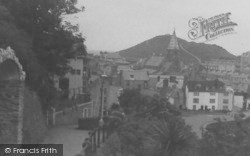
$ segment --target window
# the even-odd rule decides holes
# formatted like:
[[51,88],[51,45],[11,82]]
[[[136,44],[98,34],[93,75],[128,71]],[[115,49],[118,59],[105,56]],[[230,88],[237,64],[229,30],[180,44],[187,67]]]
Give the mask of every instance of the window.
[[215,95],[215,92],[210,92],[210,95],[213,96]]
[[130,75],[130,78],[133,79],[134,77],[134,75]]
[[199,96],[199,92],[194,92],[193,95],[195,96]]
[[89,113],[88,108],[84,108],[83,111],[83,118],[87,118],[88,116],[88,111]]
[[73,76],[76,72],[76,70],[74,69],[73,70],[72,68],[71,73]]
[[170,82],[176,82],[176,76],[170,76]]
[[148,88],[148,82],[146,81],[144,81],[144,89]]
[[83,69],[83,71],[87,71],[87,67],[85,66]]
[[215,110],[215,106],[212,106],[212,110]]
[[223,104],[228,104],[229,102],[229,100],[227,99],[223,99]]
[[104,103],[107,103],[107,97],[104,97]]
[[76,71],[77,76],[78,75],[80,75],[80,70],[78,68]]
[[223,106],[223,110],[228,110],[228,106]]
[[230,94],[227,92],[226,92],[222,95],[227,96]]
[[210,99],[210,103],[215,103],[215,99]]
[[196,105],[193,105],[193,110],[196,110]]
[[193,101],[193,103],[199,103],[199,99],[198,98],[194,98]]

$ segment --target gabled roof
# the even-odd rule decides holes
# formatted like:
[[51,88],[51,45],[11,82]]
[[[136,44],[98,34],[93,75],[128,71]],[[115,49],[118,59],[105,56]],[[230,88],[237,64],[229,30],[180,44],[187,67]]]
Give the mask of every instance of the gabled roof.
[[117,70],[117,71],[126,70],[133,70],[129,67],[131,66],[125,65],[118,65]]
[[144,68],[144,69],[141,70],[148,72],[150,74],[152,74],[156,72],[158,70]]
[[163,88],[160,90],[160,94],[163,96],[165,96],[173,98],[177,97],[179,95],[177,95],[180,91],[178,88],[174,87],[165,87],[167,88]]
[[142,80],[144,81],[149,80],[149,77],[146,71],[140,70],[134,70],[130,71],[123,71],[122,75],[124,80]]
[[187,88],[188,86],[189,91],[194,92],[220,92],[225,90],[224,87],[225,86],[224,83],[218,80],[214,80],[212,81],[189,81],[187,84]]
[[175,31],[174,29],[173,35],[172,35],[167,49],[170,50],[179,50],[179,47],[177,39],[175,32]]
[[158,56],[153,56],[151,57],[146,61],[145,66],[149,66],[158,67],[160,66],[164,59],[164,57]]

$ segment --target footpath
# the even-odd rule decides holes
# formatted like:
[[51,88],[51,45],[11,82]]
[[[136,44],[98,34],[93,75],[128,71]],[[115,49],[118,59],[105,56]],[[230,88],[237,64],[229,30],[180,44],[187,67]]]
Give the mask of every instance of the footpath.
[[85,138],[88,137],[88,131],[81,130],[77,129],[77,125],[63,125],[65,126],[60,126],[54,127],[47,132],[47,134],[44,139],[41,143],[44,144],[63,144],[63,156],[74,156],[80,152],[81,150],[81,146]]

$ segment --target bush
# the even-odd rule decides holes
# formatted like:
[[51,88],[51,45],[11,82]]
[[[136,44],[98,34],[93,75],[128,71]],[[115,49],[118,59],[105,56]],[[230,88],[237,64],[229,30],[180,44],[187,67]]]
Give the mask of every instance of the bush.
[[242,119],[243,118],[246,116],[244,113],[239,113],[239,115]]
[[79,118],[78,121],[78,128],[84,130],[91,130],[97,128],[99,123],[99,118]]

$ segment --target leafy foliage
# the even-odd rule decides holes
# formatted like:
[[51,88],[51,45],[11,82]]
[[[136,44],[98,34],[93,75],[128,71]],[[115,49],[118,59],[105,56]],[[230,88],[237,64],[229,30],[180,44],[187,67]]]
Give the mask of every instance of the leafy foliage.
[[0,46],[3,48],[10,46],[14,49],[23,66],[27,74],[27,84],[36,91],[37,91],[45,104],[48,104],[55,95],[53,81],[54,74],[60,76],[65,74],[69,68],[67,63],[68,59],[73,57],[77,54],[85,55],[86,52],[84,44],[84,40],[78,30],[78,26],[71,25],[68,21],[64,24],[63,15],[77,13],[82,10],[75,7],[77,0],[11,0],[13,1],[5,0],[0,0],[0,35],[1,33]]
[[158,119],[162,119],[169,116],[174,115],[180,115],[180,113],[176,107],[170,104],[166,98],[163,98],[156,95],[153,97],[142,95],[139,90],[133,89],[131,90],[124,90],[123,94],[119,97],[119,101],[121,106],[124,110],[127,115],[133,115],[150,119],[156,118]]
[[[120,102],[120,106],[124,109],[129,117],[127,121],[117,128],[113,134],[116,138],[114,142],[118,140],[119,150],[115,150],[119,153],[123,155],[146,156],[146,155],[150,156],[155,155],[162,156],[167,154],[172,156],[178,154],[181,156],[188,155],[194,155],[194,153],[190,154],[191,153],[190,148],[195,147],[195,143],[196,138],[195,134],[191,132],[191,128],[185,124],[184,120],[179,117],[180,113],[176,108],[169,103],[167,99],[156,96],[152,97],[145,96],[140,94],[139,90],[125,90],[119,98]],[[110,138],[108,142],[112,142],[112,138]],[[111,151],[114,147],[109,147]]]
[[250,128],[250,120],[244,120],[246,121],[241,121],[223,122],[219,121],[218,123],[212,124],[207,127],[207,130],[203,136],[202,141],[201,139],[200,155],[205,156],[211,155],[232,156],[245,156],[249,155],[250,136],[249,132]]
[[[196,142],[196,135],[192,132],[191,131],[191,127],[186,125],[183,119],[177,117],[173,117],[166,120],[165,120],[158,122],[151,128],[150,135],[155,140],[160,143],[160,148],[157,153],[156,155],[162,156],[166,155],[173,156],[177,155],[179,156],[186,155],[190,152],[189,149],[194,148],[195,148]],[[194,154],[193,152],[192,155]]]
[[130,90],[126,89],[122,92],[124,93],[119,97],[119,102],[121,107],[123,108],[125,113],[127,114],[131,114],[137,112],[138,112],[142,109],[145,104],[147,98],[145,96],[141,95],[141,94],[138,90],[134,89]]

